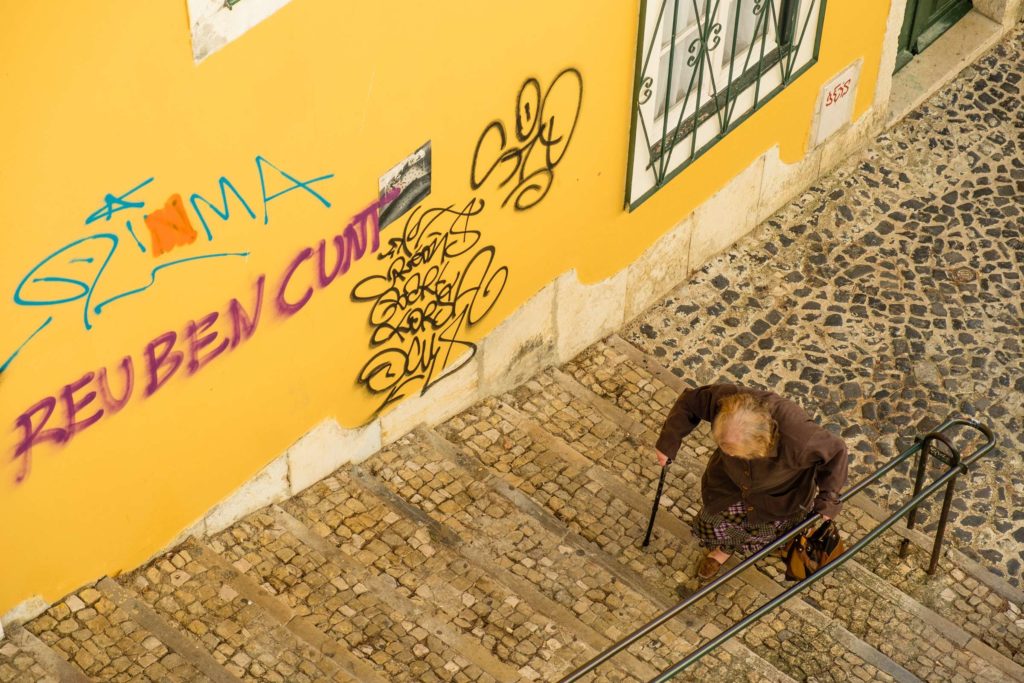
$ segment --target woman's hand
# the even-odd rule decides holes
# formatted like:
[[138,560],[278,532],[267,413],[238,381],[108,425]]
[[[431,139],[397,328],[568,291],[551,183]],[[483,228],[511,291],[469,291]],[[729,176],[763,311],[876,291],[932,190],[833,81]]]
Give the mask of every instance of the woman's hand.
[[656,448],[656,455],[660,466],[664,467],[668,464],[669,460],[666,455]]

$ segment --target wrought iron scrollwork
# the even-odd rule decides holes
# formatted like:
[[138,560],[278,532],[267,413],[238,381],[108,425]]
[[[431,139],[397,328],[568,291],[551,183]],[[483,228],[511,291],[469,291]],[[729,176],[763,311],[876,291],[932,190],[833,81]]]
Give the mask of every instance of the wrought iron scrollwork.
[[703,42],[701,37],[697,37],[689,45],[687,49],[688,53],[691,55],[687,60],[687,66],[693,67],[701,56],[701,51],[699,49]]
[[638,104],[641,105],[645,104],[649,101],[653,94],[653,78],[649,76],[644,78],[641,84],[641,91],[638,100]]
[[[673,0],[646,0],[643,26],[653,28],[648,35],[641,35],[640,68],[635,95],[635,123],[631,145],[631,164],[647,175],[630,175],[630,205],[635,206],[732,130],[738,121],[748,117],[816,61],[826,0],[684,0],[686,7]],[[634,183],[644,186],[640,192],[633,192]]]
[[721,39],[722,23],[717,23],[712,25],[709,34],[712,40],[711,45],[706,49],[709,53],[715,50],[721,43]]
[[687,49],[691,56],[687,60],[687,65],[693,67],[701,59],[715,50],[721,43],[721,38],[722,24],[717,23],[712,25],[706,33],[702,35],[699,34],[690,44]]

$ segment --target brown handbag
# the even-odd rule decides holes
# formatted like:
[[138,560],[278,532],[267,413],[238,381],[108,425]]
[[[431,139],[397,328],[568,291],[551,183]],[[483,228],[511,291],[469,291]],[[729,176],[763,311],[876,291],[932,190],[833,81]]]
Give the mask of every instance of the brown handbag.
[[786,547],[786,579],[793,581],[803,580],[843,553],[846,547],[840,536],[838,526],[831,520],[827,520],[814,531],[806,530],[800,535],[791,540]]

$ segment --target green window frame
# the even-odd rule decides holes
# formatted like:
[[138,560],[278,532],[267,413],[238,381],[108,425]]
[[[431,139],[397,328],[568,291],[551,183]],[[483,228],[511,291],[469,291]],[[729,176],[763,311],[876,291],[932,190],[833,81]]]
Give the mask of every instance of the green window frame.
[[817,62],[827,0],[642,0],[636,60],[626,204],[632,211]]

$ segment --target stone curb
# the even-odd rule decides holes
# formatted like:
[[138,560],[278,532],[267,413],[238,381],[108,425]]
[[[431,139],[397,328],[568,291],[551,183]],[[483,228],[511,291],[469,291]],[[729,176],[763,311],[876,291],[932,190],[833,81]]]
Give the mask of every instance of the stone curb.
[[61,683],[89,683],[90,679],[68,662],[55,651],[33,634],[20,626],[16,626],[8,631],[7,638],[22,650],[35,656],[38,662],[42,666]]
[[216,683],[238,683],[239,679],[222,667],[209,653],[168,623],[147,605],[128,590],[106,576],[97,583],[97,587],[106,597],[123,610],[132,619],[159,639],[163,644],[183,658],[204,675]]
[[347,649],[322,632],[306,618],[298,616],[282,601],[269,593],[249,577],[241,572],[212,549],[199,542],[186,544],[187,549],[210,568],[218,570],[225,582],[240,595],[263,610],[272,620],[289,631],[296,637],[320,651],[330,661],[357,680],[369,683],[388,683],[373,667],[349,653]]

